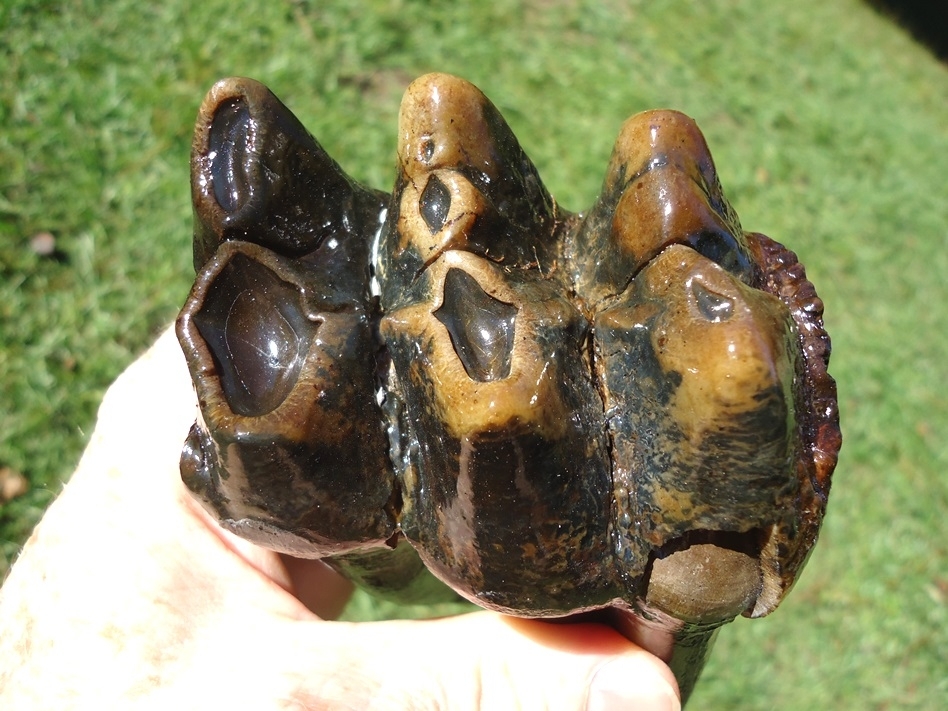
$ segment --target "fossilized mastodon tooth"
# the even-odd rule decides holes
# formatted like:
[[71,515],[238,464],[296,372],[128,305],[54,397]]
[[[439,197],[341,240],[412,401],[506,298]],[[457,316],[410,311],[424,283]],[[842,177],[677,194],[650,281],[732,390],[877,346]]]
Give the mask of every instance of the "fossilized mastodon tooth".
[[763,235],[745,232],[723,193],[708,147],[693,120],[672,110],[634,115],[621,127],[599,197],[586,213],[573,214],[557,206],[497,108],[475,86],[454,77],[433,73],[409,85],[399,116],[396,178],[390,195],[364,187],[349,178],[270,91],[250,79],[226,79],[211,89],[198,114],[192,156],[195,286],[177,322],[202,409],[181,455],[183,481],[223,525],[263,545],[298,556],[321,557],[370,591],[437,596],[427,570],[469,601],[515,615],[549,617],[604,610],[622,631],[671,663],[686,696],[699,674],[714,630],[738,615],[761,616],[773,610],[795,581],[818,535],[840,442],[835,385],[827,370],[831,343],[822,326],[822,304],[793,253]]

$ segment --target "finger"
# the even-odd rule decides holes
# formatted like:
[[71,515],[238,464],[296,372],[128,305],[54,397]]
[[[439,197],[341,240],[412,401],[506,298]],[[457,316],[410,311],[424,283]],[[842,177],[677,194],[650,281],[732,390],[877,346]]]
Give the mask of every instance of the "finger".
[[418,622],[396,622],[356,624],[322,623],[312,627],[308,640],[298,634],[308,624],[297,624],[295,647],[311,645],[318,639],[318,649],[295,654],[297,661],[308,660],[313,672],[300,675],[301,681],[293,696],[302,706],[360,708],[507,709],[528,708],[599,711],[603,709],[680,709],[675,679],[665,665],[606,626],[591,624],[552,624],[534,620],[518,620],[491,613],[478,613],[455,618]]
[[104,447],[114,454],[130,451],[140,458],[171,452],[176,459],[180,454],[180,448],[197,413],[197,401],[185,361],[172,329],[168,328],[159,337],[149,350],[128,367],[107,390],[98,412],[96,427],[89,449]]
[[[95,430],[77,469],[63,493],[49,510],[40,527],[46,540],[59,551],[84,548],[93,553],[76,559],[90,571],[96,565],[100,581],[115,579],[117,587],[145,586],[144,581],[165,570],[178,569],[178,587],[220,588],[268,602],[274,610],[308,619],[312,616],[288,595],[279,595],[280,590],[292,593],[294,583],[280,556],[226,532],[190,495],[180,479],[179,464],[182,444],[197,413],[197,403],[188,370],[172,329],[167,329],[146,353],[128,367],[108,390],[99,409]],[[330,591],[329,599],[343,598],[345,594],[332,575],[323,574]],[[147,589],[136,597],[150,599]],[[311,588],[319,581],[310,575]],[[339,603],[328,606],[331,613]]]

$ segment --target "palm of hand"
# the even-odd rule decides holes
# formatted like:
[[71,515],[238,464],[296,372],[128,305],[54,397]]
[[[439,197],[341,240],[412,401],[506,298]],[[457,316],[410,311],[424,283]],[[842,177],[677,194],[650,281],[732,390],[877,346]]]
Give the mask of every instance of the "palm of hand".
[[104,399],[95,433],[74,477],[38,528],[0,593],[0,654],[6,661],[0,672],[0,699],[5,707],[37,707],[53,703],[179,707],[284,708],[288,706],[469,708],[525,705],[555,708],[582,708],[599,685],[609,700],[676,704],[671,674],[662,664],[605,627],[512,620],[491,612],[426,622],[345,623],[325,621],[338,613],[348,596],[350,585],[319,562],[288,559],[220,531],[186,493],[177,473],[179,444],[194,414],[195,403],[184,362],[170,331],[120,378]]

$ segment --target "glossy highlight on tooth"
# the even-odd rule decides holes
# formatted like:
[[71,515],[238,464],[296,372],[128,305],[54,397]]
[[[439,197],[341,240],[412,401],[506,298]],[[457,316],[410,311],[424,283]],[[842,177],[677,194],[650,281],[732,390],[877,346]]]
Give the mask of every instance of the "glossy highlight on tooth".
[[254,186],[250,183],[243,164],[251,155],[251,116],[244,101],[234,100],[221,105],[216,114],[210,130],[208,158],[210,162],[215,197],[219,205],[227,212],[235,212],[249,195]]

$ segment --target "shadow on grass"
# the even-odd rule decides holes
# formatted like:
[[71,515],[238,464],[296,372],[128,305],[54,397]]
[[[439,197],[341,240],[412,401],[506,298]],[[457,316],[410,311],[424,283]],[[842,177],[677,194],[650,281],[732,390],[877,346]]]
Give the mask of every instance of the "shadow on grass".
[[909,31],[915,39],[929,48],[943,62],[948,61],[948,22],[946,18],[948,7],[943,0],[866,0],[867,4]]

